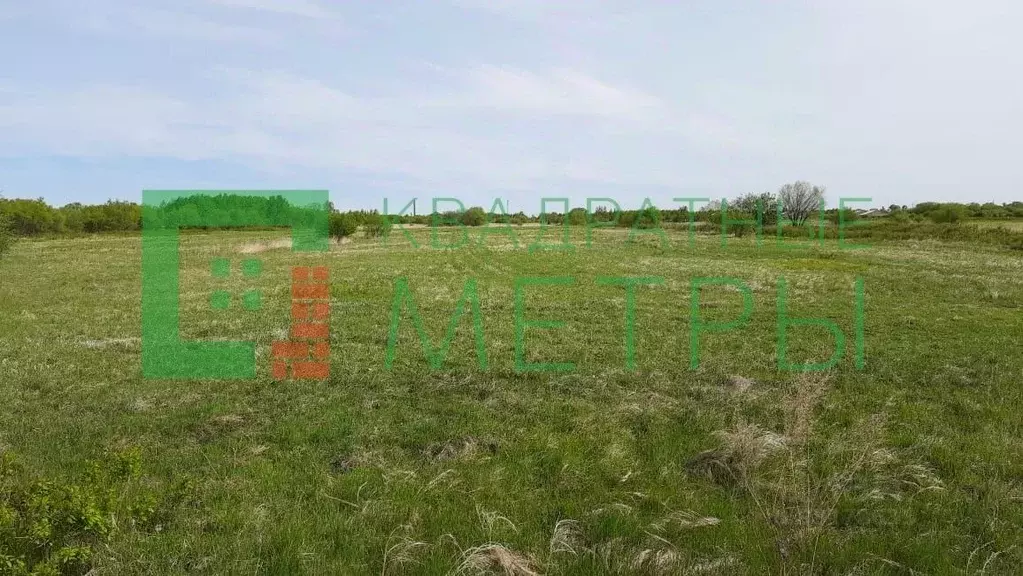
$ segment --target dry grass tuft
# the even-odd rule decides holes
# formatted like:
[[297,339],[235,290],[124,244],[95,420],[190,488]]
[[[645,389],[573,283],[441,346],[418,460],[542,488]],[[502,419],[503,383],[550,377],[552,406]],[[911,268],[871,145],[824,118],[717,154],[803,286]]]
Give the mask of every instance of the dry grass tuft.
[[507,576],[540,576],[534,565],[533,559],[497,543],[489,543],[468,549],[463,553],[461,562],[452,573],[453,576],[469,574],[503,574]]
[[516,533],[519,531],[518,527],[508,518],[494,511],[489,511],[482,509],[478,504],[475,511],[480,520],[481,525],[487,533],[488,537],[493,538],[495,530],[502,525],[506,526]]
[[495,454],[498,449],[498,444],[493,441],[482,440],[473,436],[466,436],[439,443],[430,444],[423,451],[423,456],[428,459],[440,462],[445,461],[472,457],[480,453]]
[[417,541],[406,535],[396,536],[395,532],[412,530],[410,526],[404,525],[396,529],[388,538],[383,556],[381,571],[382,576],[392,569],[397,569],[400,573],[402,568],[416,563],[418,553],[428,547],[427,542]]
[[677,511],[671,513],[663,519],[651,524],[651,529],[658,532],[661,532],[668,528],[675,526],[684,529],[692,529],[713,526],[720,524],[721,520],[715,517],[703,516],[687,510],[688,511]]
[[635,571],[655,574],[659,575],[664,574],[682,574],[684,565],[684,558],[673,548],[661,548],[659,549],[645,549],[637,553],[632,560],[630,568]]
[[719,431],[715,434],[722,442],[718,448],[702,452],[686,463],[686,470],[691,474],[705,477],[722,486],[733,486],[743,483],[751,472],[757,468],[766,459],[782,450],[785,446],[785,439],[777,434],[750,423],[742,423],[730,430]]
[[837,525],[837,511],[841,502],[867,511],[875,502],[915,497],[922,492],[942,489],[941,480],[928,468],[919,464],[903,462],[897,454],[881,445],[886,421],[882,415],[869,418],[833,437],[825,437],[818,429],[819,409],[828,390],[829,377],[818,374],[805,374],[798,377],[781,404],[784,412],[783,434],[778,434],[743,421],[730,429],[716,432],[721,446],[698,455],[686,465],[690,473],[706,477],[720,485],[736,488],[753,500],[756,508],[775,533],[775,545],[783,563],[797,572],[815,573],[820,567],[816,564],[818,548],[823,538],[842,538]]
[[583,549],[583,535],[579,524],[576,520],[564,519],[557,522],[552,534],[549,545],[549,550],[551,555],[560,554],[565,554],[578,555],[579,551]]

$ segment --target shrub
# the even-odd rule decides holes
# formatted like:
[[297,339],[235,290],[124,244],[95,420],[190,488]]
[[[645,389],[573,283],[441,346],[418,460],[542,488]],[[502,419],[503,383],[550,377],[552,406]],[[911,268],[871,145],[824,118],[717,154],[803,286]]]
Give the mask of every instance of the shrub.
[[366,216],[363,225],[364,235],[369,238],[374,238],[384,235],[386,231],[390,226],[390,221],[377,214],[370,214]]
[[728,210],[742,213],[752,215],[751,219],[755,220],[759,217],[763,225],[769,226],[777,224],[778,206],[778,200],[775,194],[769,192],[765,192],[760,194],[752,193],[740,196],[727,204]]
[[637,211],[636,217],[633,226],[642,229],[650,229],[660,227],[661,221],[661,215],[660,210],[652,206],[647,207],[647,208]]
[[757,226],[747,221],[742,221],[729,224],[727,230],[732,233],[733,236],[737,238],[741,238],[753,233],[757,230]]
[[966,218],[966,211],[964,206],[955,204],[944,204],[929,214],[932,221],[936,223],[944,223],[955,224]]
[[569,226],[585,226],[587,223],[587,216],[585,208],[573,208],[568,214],[566,219]]
[[93,550],[119,531],[156,529],[170,519],[170,514],[187,496],[187,482],[159,492],[141,477],[141,458],[136,450],[108,455],[104,460],[91,462],[83,482],[68,483],[34,477],[8,452],[0,453],[0,573],[17,575],[40,574],[85,574],[92,566]]
[[329,220],[329,235],[339,241],[343,238],[353,235],[357,231],[358,224],[356,220],[351,214],[331,213]]
[[461,219],[462,223],[468,226],[480,226],[485,224],[487,220],[487,213],[482,207],[471,207],[461,215]]
[[839,209],[836,209],[829,211],[828,216],[829,221],[836,225],[843,223],[848,224],[856,221],[859,217],[855,210],[848,208],[843,208],[842,210],[841,218]]
[[0,259],[12,246],[16,239],[10,223],[4,215],[0,213]]

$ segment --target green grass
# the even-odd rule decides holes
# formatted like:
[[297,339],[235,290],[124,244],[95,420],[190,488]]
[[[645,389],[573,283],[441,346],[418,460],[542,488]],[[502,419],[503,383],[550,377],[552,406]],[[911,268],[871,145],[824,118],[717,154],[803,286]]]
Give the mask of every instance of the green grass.
[[1023,231],[1023,220],[1018,219],[1010,220],[997,220],[971,219],[966,222],[983,228],[1003,228],[1015,231]]
[[[670,230],[668,247],[648,234],[627,245],[628,230],[600,230],[588,249],[577,229],[575,251],[526,251],[535,229],[520,229],[519,250],[502,234],[492,234],[487,246],[445,251],[429,249],[429,229],[414,230],[424,247],[414,251],[398,232],[388,242],[359,238],[322,254],[295,254],[281,247],[243,255],[284,236],[274,232],[185,234],[182,243],[182,335],[194,339],[255,339],[259,375],[254,381],[170,382],[140,378],[140,238],[128,236],[20,242],[0,265],[0,449],[14,453],[36,477],[72,482],[85,476],[90,462],[112,451],[139,451],[144,482],[156,491],[186,481],[190,491],[159,525],[126,523],[93,545],[91,564],[99,574],[228,573],[444,574],[504,563],[512,574],[835,573],[1014,573],[1023,560],[1023,446],[1022,261],[1018,253],[989,245],[927,241],[877,242],[862,250],[838,250],[836,243],[792,248],[700,235],[690,247],[684,230]],[[329,382],[271,382],[268,345],[289,328],[289,267],[324,264],[330,267],[332,370]],[[393,370],[384,370],[394,280],[406,276],[433,345],[440,343],[466,280],[477,279],[489,368],[478,369],[470,318],[463,316],[442,369],[431,372],[408,314],[403,315]],[[845,331],[848,351],[828,373],[804,374],[776,369],[776,299],[778,278],[787,282],[792,317],[831,319]],[[699,369],[690,369],[690,281],[697,277],[734,277],[751,287],[755,306],[748,324],[736,331],[704,334]],[[515,370],[515,280],[527,276],[570,276],[574,284],[527,288],[526,319],[565,321],[561,329],[527,329],[524,358],[530,362],[575,362],[572,373],[520,373]],[[661,276],[664,283],[636,290],[635,372],[624,368],[625,290],[595,282],[606,276]],[[822,328],[798,327],[789,334],[791,361],[824,361],[832,350],[831,338]],[[728,287],[707,287],[700,308],[707,321],[728,321],[741,313],[741,295]],[[865,283],[865,368],[857,371],[852,357],[855,278]],[[227,310],[211,309],[209,295],[219,289],[234,295]],[[260,310],[245,310],[240,297],[251,288],[262,292]],[[214,258],[231,259],[228,278],[209,274]],[[242,259],[261,258],[261,275],[241,275]]]

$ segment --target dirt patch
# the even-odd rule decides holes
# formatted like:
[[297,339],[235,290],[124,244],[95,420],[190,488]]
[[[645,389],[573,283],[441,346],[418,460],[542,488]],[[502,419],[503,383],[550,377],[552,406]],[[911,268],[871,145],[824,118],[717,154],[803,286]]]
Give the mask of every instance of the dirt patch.
[[245,244],[238,248],[238,252],[244,254],[254,254],[277,249],[289,249],[293,246],[290,237],[276,240],[267,242],[255,242]]
[[756,383],[753,379],[737,375],[731,375],[726,382],[726,386],[733,391],[740,394],[745,392],[756,385]]

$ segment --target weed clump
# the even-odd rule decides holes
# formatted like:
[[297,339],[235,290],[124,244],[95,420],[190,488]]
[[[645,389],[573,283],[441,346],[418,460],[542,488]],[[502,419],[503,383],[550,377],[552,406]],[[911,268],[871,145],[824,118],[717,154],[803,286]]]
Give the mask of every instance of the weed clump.
[[78,483],[36,478],[9,452],[0,453],[0,573],[16,575],[45,575],[84,574],[93,567],[94,552],[97,546],[126,530],[159,531],[170,518],[171,513],[187,494],[187,484],[180,484],[169,490],[159,491],[143,483],[140,455],[136,450],[110,454],[103,460],[90,462],[85,478]]

